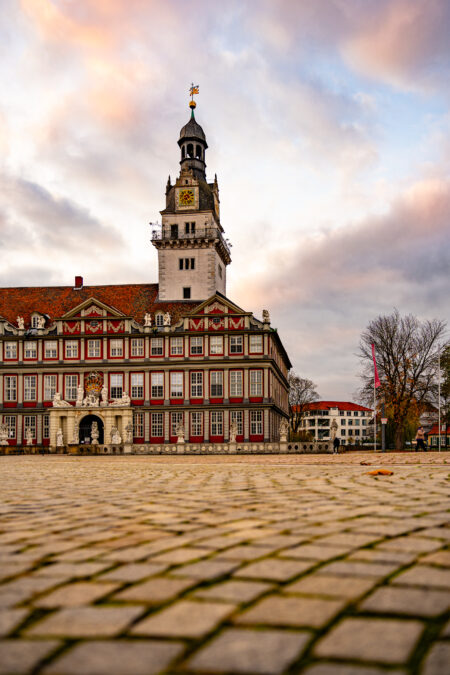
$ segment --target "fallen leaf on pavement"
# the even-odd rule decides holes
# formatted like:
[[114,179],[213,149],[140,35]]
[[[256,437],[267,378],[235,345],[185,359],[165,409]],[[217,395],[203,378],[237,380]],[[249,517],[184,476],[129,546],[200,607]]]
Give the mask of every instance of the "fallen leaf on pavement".
[[393,475],[393,472],[389,470],[383,469],[377,469],[366,473],[368,474],[366,475],[375,475],[373,476],[380,475]]

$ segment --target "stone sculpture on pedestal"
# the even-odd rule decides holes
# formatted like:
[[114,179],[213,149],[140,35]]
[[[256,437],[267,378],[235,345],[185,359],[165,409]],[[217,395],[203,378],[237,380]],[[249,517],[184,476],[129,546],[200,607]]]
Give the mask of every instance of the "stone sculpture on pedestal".
[[18,325],[18,329],[20,330],[24,330],[24,321],[23,317],[18,316],[16,320]]
[[91,443],[92,445],[96,445],[100,442],[98,440],[99,438],[99,434],[98,423],[95,421],[93,421],[91,427]]
[[177,443],[184,443],[185,441],[185,431],[183,423],[179,423],[176,430],[177,436]]
[[61,399],[61,395],[57,392],[54,394],[53,401],[53,407],[59,407],[57,408],[67,407],[71,407],[70,403],[66,401]]
[[25,433],[26,445],[28,446],[33,444],[33,433],[31,429],[32,428],[27,427],[25,431]]
[[229,434],[229,441],[230,443],[234,443],[236,442],[236,438],[238,431],[237,423],[233,421],[230,425]]
[[289,429],[289,424],[287,420],[286,419],[282,419],[280,423],[279,430],[280,438],[280,442],[286,442]]
[[133,441],[133,426],[131,422],[129,422],[125,428],[126,434],[126,443],[132,443]]
[[63,432],[61,428],[58,428],[56,435],[56,446],[59,447],[63,447],[64,445],[64,443]]
[[4,446],[9,444],[8,443],[8,427],[6,423],[1,423],[0,426],[0,445]]
[[113,426],[111,430],[111,443],[115,445],[117,445],[121,444],[122,440],[119,431],[117,427]]

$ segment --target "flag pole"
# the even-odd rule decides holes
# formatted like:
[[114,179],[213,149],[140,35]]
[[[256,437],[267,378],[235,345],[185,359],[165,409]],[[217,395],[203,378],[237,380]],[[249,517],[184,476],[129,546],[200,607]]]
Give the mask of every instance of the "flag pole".
[[376,389],[375,376],[375,372],[374,374],[374,452],[376,452]]
[[440,351],[442,346],[438,345],[438,403],[438,434],[439,452],[441,452],[441,437],[442,433],[441,426],[441,374],[440,359],[441,355]]

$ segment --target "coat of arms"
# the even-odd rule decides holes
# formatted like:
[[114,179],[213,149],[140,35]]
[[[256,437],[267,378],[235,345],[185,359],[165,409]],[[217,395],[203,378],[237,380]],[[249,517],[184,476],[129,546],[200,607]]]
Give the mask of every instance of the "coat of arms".
[[103,377],[98,371],[94,371],[90,373],[85,377],[85,391],[87,395],[94,394],[98,397],[102,389],[103,383]]

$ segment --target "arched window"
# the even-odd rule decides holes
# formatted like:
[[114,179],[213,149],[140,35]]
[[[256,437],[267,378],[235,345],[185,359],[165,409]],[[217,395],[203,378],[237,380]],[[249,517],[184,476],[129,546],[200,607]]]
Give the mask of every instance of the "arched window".
[[159,312],[155,314],[155,325],[160,327],[164,325],[164,317],[163,313]]
[[202,159],[202,149],[200,145],[198,143],[196,146],[196,158]]
[[186,154],[185,147],[183,144],[182,149],[182,158],[184,159]]
[[193,158],[194,154],[193,144],[189,143],[187,147],[187,153],[190,158]]

